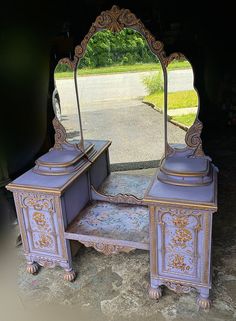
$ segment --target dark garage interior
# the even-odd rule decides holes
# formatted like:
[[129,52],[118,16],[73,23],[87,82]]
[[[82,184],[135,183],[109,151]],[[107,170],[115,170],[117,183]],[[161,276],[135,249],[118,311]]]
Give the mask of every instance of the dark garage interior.
[[[236,263],[235,250],[236,246],[235,229],[236,221],[235,217],[236,205],[235,198],[236,186],[236,50],[234,38],[235,24],[233,4],[224,3],[208,5],[199,1],[189,2],[147,1],[135,1],[81,0],[76,2],[72,1],[61,4],[54,2],[36,2],[28,6],[18,2],[13,9],[8,4],[1,15],[1,57],[2,96],[0,140],[0,186],[1,234],[9,238],[10,233],[3,233],[13,229],[16,217],[13,200],[10,192],[5,189],[5,185],[33,166],[35,159],[47,151],[54,143],[52,96],[54,85],[53,75],[56,64],[62,57],[73,56],[74,47],[80,43],[92,23],[101,11],[109,9],[115,4],[122,8],[128,8],[137,15],[156,38],[164,43],[166,54],[176,51],[184,53],[193,66],[195,81],[194,85],[199,94],[200,104],[200,113],[199,118],[203,123],[202,139],[205,153],[210,156],[219,170],[218,203],[219,209],[213,220],[213,280],[212,295],[214,303],[210,312],[198,311],[191,297],[178,302],[179,296],[167,291],[166,300],[160,305],[150,302],[143,292],[141,296],[139,287],[144,288],[148,278],[148,257],[139,251],[132,253],[129,257],[122,253],[112,261],[97,254],[91,255],[92,250],[82,249],[84,256],[78,263],[80,271],[87,268],[83,265],[86,260],[92,267],[94,259],[98,267],[105,266],[105,270],[100,270],[94,274],[95,284],[89,283],[89,271],[85,281],[85,288],[61,285],[57,274],[49,271],[45,272],[47,279],[55,278],[53,285],[68,295],[53,293],[55,289],[38,285],[32,290],[25,280],[23,259],[21,259],[21,246],[16,249],[21,261],[18,275],[20,291],[32,293],[32,298],[43,301],[45,290],[48,298],[52,293],[52,297],[48,302],[76,305],[80,299],[81,306],[88,317],[95,311],[94,320],[129,320],[133,318],[137,320],[187,320],[236,320]],[[100,301],[114,298],[119,291],[120,277],[111,268],[119,262],[132,265],[132,286],[136,296],[140,296],[136,303],[129,302],[121,297],[101,310]],[[125,286],[123,297],[129,293],[129,280]],[[135,274],[145,275],[145,282],[139,277],[133,280]],[[117,285],[115,290],[110,288],[113,281]]]

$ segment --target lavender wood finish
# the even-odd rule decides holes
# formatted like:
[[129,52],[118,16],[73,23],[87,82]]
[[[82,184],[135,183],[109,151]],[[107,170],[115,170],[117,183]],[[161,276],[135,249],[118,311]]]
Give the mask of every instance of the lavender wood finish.
[[217,209],[217,169],[211,164],[212,170],[212,183],[205,186],[182,186],[166,184],[155,179],[147,192],[145,198],[150,204],[149,208],[150,212],[150,258],[151,264],[150,297],[158,299],[161,297],[162,293],[160,286],[165,285],[176,292],[183,293],[189,292],[192,288],[196,288],[200,294],[197,301],[200,307],[205,308],[210,308],[209,291],[211,287],[211,243],[212,215]]
[[[110,142],[102,141],[94,141],[95,151],[90,160],[82,160],[83,163],[79,171],[64,175],[40,175],[30,170],[18,178],[7,186],[9,190],[13,191],[23,245],[28,267],[27,270],[31,273],[36,273],[38,269],[38,264],[43,266],[54,267],[58,265],[65,269],[65,279],[71,281],[75,278],[75,273],[72,268],[71,254],[69,240],[65,239],[64,232],[67,227],[78,215],[90,200],[90,169],[97,159],[102,159],[103,164],[100,163],[100,167],[109,168],[109,164],[105,163],[110,159],[106,156]],[[67,157],[64,150],[61,157],[62,159],[65,155],[67,163],[71,153]],[[109,173],[105,170],[104,173]]]
[[[100,186],[109,174],[109,162],[108,149],[111,142],[97,141],[87,142],[83,140],[81,117],[79,117],[81,140],[74,144],[68,142],[66,130],[55,116],[53,123],[55,134],[55,145],[51,151],[36,161],[36,166],[6,187],[13,191],[25,254],[28,264],[27,270],[31,273],[37,273],[38,264],[52,267],[59,265],[66,269],[65,279],[71,281],[76,277],[72,267],[69,239],[79,240],[86,246],[91,246],[105,254],[113,254],[123,251],[128,252],[136,248],[149,249],[150,242],[151,279],[150,296],[159,300],[161,293],[160,285],[165,285],[177,292],[189,292],[192,286],[200,291],[198,301],[199,307],[209,308],[210,268],[212,215],[217,209],[217,193],[216,189],[217,171],[203,151],[201,137],[202,124],[197,118],[185,135],[186,147],[180,150],[167,142],[167,66],[172,60],[183,57],[181,53],[174,53],[167,57],[163,48],[163,44],[155,39],[136,16],[128,10],[113,6],[111,10],[104,11],[96,20],[83,40],[75,49],[74,59],[65,58],[60,61],[68,64],[74,72],[86,50],[89,40],[97,31],[104,30],[118,32],[125,28],[130,28],[137,31],[145,37],[152,52],[158,57],[161,64],[164,78],[164,120],[165,152],[161,166],[143,197],[149,178],[127,177],[114,182],[115,176],[111,177]],[[75,76],[75,91],[78,99],[77,81]],[[80,116],[79,100],[77,99],[79,116]],[[150,220],[148,224],[148,206]],[[148,225],[151,230],[148,237]],[[131,189],[133,195],[128,195]]]

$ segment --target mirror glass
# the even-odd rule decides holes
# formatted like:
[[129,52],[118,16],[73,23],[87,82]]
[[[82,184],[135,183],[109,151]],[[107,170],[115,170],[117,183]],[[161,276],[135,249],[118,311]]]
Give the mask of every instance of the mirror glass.
[[[132,162],[152,162],[160,159],[164,151],[163,110],[164,91],[163,84],[163,74],[161,65],[158,59],[151,51],[145,38],[135,30],[129,29],[125,29],[115,33],[107,30],[99,31],[91,37],[87,45],[85,54],[80,60],[77,67],[77,80],[84,140],[96,139],[113,141],[110,150],[110,158],[111,164]],[[158,106],[154,105],[158,97]]]
[[196,118],[198,111],[198,96],[196,91],[194,88],[194,76],[192,67],[188,60],[181,54],[180,57],[175,59],[169,64],[167,69],[168,77],[168,97],[167,101],[168,127],[168,138],[168,143],[173,147],[177,149],[186,147],[185,140],[185,136],[187,131],[193,124]]
[[66,130],[67,134],[67,141],[71,143],[79,143],[80,137],[80,133],[79,116],[76,98],[74,78],[73,71],[69,65],[65,63],[59,61],[59,62],[55,69],[54,75],[55,85],[55,89],[53,93],[53,108],[55,114]]

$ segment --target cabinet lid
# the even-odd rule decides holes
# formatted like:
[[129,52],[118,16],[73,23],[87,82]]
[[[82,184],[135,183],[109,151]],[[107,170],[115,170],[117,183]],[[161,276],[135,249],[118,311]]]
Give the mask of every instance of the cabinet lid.
[[169,158],[164,159],[161,165],[161,171],[168,175],[181,176],[205,176],[208,174],[209,170],[209,160],[205,158],[194,158],[172,157],[167,157]]
[[88,157],[95,145],[89,142],[85,142],[85,151],[78,149],[71,149],[67,148],[59,149],[52,149],[47,153],[43,155],[36,160],[35,165],[33,171],[39,174],[50,175],[62,175],[70,173],[80,168],[85,162],[89,162]]

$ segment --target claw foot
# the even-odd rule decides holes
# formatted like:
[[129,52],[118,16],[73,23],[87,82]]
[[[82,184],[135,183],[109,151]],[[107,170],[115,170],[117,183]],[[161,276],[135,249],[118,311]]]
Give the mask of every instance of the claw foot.
[[75,280],[76,276],[76,272],[72,269],[68,270],[65,270],[64,279],[66,281],[73,282]]
[[200,294],[197,299],[197,303],[200,308],[205,309],[209,309],[211,306],[211,301],[210,299],[206,297],[202,297]]
[[152,299],[158,300],[160,299],[162,295],[162,291],[160,287],[154,288],[150,286],[149,289],[149,297]]
[[39,266],[38,265],[36,262],[30,263],[28,261],[27,266],[27,272],[34,275],[37,274],[38,270],[39,270]]

